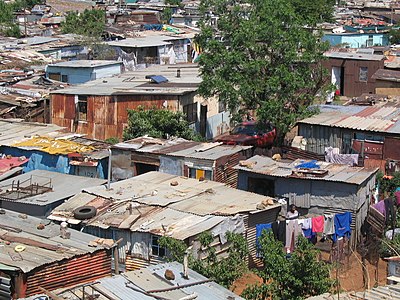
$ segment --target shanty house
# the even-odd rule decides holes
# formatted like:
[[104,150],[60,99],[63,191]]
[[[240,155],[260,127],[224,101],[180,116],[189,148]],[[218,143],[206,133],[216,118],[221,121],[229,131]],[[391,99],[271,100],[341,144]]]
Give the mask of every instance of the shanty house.
[[92,186],[96,186],[105,183],[105,180],[86,177],[69,175],[60,173],[41,170],[35,170],[0,182],[0,207],[22,213],[38,217],[45,217],[55,208],[69,198],[79,192],[84,188]]
[[235,188],[237,181],[237,171],[232,168],[239,163],[239,161],[251,157],[254,149],[250,146],[245,146],[223,145],[219,143],[205,143],[182,140],[183,139],[157,139],[149,137],[142,137],[114,145],[113,150],[112,162],[113,178],[118,179],[123,179],[142,174],[149,171],[159,171],[165,173],[198,179],[202,178],[225,183]]
[[0,221],[0,237],[2,241],[0,255],[0,299],[17,299],[41,293],[43,289],[50,291],[61,288],[65,288],[99,279],[111,275],[111,248],[114,243],[111,239],[100,244],[97,238],[88,234],[68,229],[67,234],[62,237],[60,233],[60,226],[52,223],[46,222],[38,218],[27,216],[23,218],[17,213],[2,209]]
[[[131,300],[156,300],[161,298],[165,300],[189,299],[204,300],[241,300],[244,299],[234,293],[200,274],[188,268],[188,276],[184,278],[184,269],[183,265],[177,262],[170,262],[150,266],[138,270],[127,272],[123,274],[101,279],[87,284],[83,287],[79,286],[56,294],[63,299],[76,300],[81,300],[78,296],[85,292],[89,295],[95,295],[97,300],[108,300],[112,297],[116,299]],[[166,271],[170,274],[174,274],[174,279],[165,275]],[[41,295],[36,295],[36,300],[41,296],[46,297],[46,293]],[[34,300],[34,297],[23,300]]]
[[297,167],[305,161],[299,160],[292,162],[279,162],[267,157],[255,156],[236,166],[239,171],[238,188],[244,190],[272,197],[283,197],[287,199],[288,204],[295,204],[303,215],[314,214],[335,213],[349,211],[353,216],[353,228],[352,241],[353,245],[360,240],[361,235],[360,230],[368,211],[375,185],[375,179],[378,168],[370,169],[362,167],[353,167],[323,162],[317,162],[318,167],[314,169],[302,169]]
[[194,34],[180,34],[168,35],[159,33],[151,34],[151,31],[145,31],[146,36],[132,38],[128,38],[121,40],[108,42],[109,45],[116,49],[117,52],[124,63],[126,69],[130,70],[147,67],[151,65],[186,63],[191,62],[190,42],[190,38],[193,38]]
[[58,172],[66,174],[76,175],[97,178],[107,178],[108,166],[108,158],[109,154],[107,150],[110,144],[104,142],[93,140],[83,137],[79,137],[64,131],[64,128],[51,124],[45,124],[28,122],[24,122],[20,120],[4,120],[0,122],[0,129],[2,133],[0,140],[0,153],[5,155],[7,159],[0,161],[0,173],[14,168],[10,175],[19,170],[13,167],[23,166],[23,171],[28,172],[34,170],[44,170]]
[[73,61],[58,62],[60,63],[50,64],[46,66],[46,77],[53,80],[64,82],[71,84],[80,84],[89,81],[104,78],[110,77],[121,74],[122,69],[122,63],[118,61],[94,60],[71,60]]
[[331,83],[335,85],[342,96],[352,97],[359,96],[364,93],[375,93],[375,78],[372,77],[377,70],[384,68],[384,61],[385,57],[382,55],[345,52],[329,52],[324,54],[327,59],[321,64],[327,69],[331,79]]
[[232,187],[236,187],[237,183],[237,172],[234,168],[241,160],[246,159],[252,156],[254,150],[252,146],[228,145],[223,145],[220,143],[200,143],[184,149],[171,149],[160,156],[160,171],[166,173],[184,176],[191,178],[212,180],[226,184]]
[[372,77],[376,81],[375,84],[375,93],[378,94],[392,96],[400,96],[400,71],[396,70],[382,69],[378,69]]
[[[272,198],[234,189],[217,182],[205,180],[201,181],[189,178],[157,172],[149,172],[138,176],[110,184],[110,190],[103,186],[87,188],[54,210],[48,218],[60,222],[67,222],[76,228],[100,237],[117,239],[124,238],[119,245],[119,255],[121,262],[125,264],[127,270],[136,269],[146,265],[153,264],[160,261],[166,253],[166,249],[159,246],[158,241],[159,237],[165,235],[183,241],[194,250],[199,249],[198,235],[205,231],[210,231],[214,237],[213,245],[219,255],[223,255],[227,250],[226,231],[241,233],[246,237],[250,251],[249,264],[257,263],[255,243],[256,239],[256,224],[275,222],[282,206],[275,202]],[[83,220],[74,213],[82,207],[93,207],[94,214]]]
[[204,99],[198,95],[197,91],[200,80],[197,65],[184,65],[171,68],[167,66],[155,67],[122,74],[116,77],[91,81],[84,84],[52,92],[50,107],[52,123],[65,127],[72,132],[86,135],[90,138],[102,140],[113,137],[122,138],[124,129],[128,124],[128,110],[147,108],[167,109],[171,111],[180,111],[185,113],[188,122],[204,136],[210,138],[224,132],[217,131],[218,125],[229,124],[229,119],[220,108],[216,99]]
[[389,39],[387,33],[379,32],[380,33],[372,32],[362,33],[356,32],[358,33],[352,33],[346,32],[344,33],[325,33],[322,38],[322,41],[327,41],[333,47],[338,46],[352,48],[362,48],[376,46],[389,46]]
[[400,159],[400,141],[399,137],[400,129],[400,109],[397,102],[389,102],[377,103],[372,106],[361,106],[351,105],[347,106],[329,105],[320,106],[320,112],[313,116],[305,119],[298,122],[298,134],[305,139],[305,150],[319,154],[324,154],[327,147],[338,148],[341,154],[359,153],[359,163],[365,166],[380,167],[382,171],[387,171],[392,172],[400,169],[398,162]]
[[159,171],[160,167],[160,155],[174,149],[184,149],[201,143],[197,142],[189,141],[179,138],[163,139],[145,136],[118,143],[112,146],[112,177],[114,181],[120,180],[143,174],[150,171]]

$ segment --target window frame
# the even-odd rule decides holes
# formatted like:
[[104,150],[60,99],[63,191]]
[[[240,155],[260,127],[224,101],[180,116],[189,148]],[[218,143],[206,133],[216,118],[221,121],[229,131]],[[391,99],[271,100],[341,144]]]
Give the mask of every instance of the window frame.
[[[199,179],[200,177],[204,177],[204,179],[209,180],[213,180],[212,177],[213,177],[213,173],[211,170],[207,170],[196,168],[189,167],[188,173],[188,177],[190,178]],[[200,176],[202,175],[198,173],[201,173],[204,172],[204,176]]]
[[[76,113],[78,121],[87,121],[88,103],[88,96],[84,95],[78,95],[78,100],[76,106]],[[82,109],[82,107],[85,107],[85,109]]]
[[368,67],[364,66],[360,66],[359,69],[359,78],[358,78],[360,82],[368,82]]
[[165,247],[161,247],[158,243],[158,241],[160,238],[160,236],[155,235],[151,235],[151,252],[153,256],[164,257],[167,255],[167,250]]
[[195,103],[191,103],[183,106],[183,113],[185,114],[186,118],[186,120],[190,123],[196,123],[198,120],[198,104],[196,101]]

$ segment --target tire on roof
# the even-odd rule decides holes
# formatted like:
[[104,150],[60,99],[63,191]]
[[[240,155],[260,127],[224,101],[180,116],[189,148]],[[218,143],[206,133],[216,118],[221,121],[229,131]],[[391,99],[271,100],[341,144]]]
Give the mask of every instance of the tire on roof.
[[74,218],[80,220],[90,219],[91,218],[95,216],[97,212],[97,210],[95,207],[91,206],[81,206],[74,210]]

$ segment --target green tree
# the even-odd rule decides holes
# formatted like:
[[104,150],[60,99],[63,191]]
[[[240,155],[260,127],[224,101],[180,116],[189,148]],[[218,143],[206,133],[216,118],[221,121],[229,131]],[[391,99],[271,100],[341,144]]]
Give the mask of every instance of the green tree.
[[[198,237],[202,251],[205,255],[205,259],[198,259],[191,255],[189,257],[189,267],[195,271],[203,275],[228,288],[230,287],[234,280],[242,276],[247,270],[246,256],[248,255],[248,250],[246,241],[243,235],[227,232],[226,237],[229,244],[228,252],[228,256],[222,259],[218,259],[215,248],[212,245],[214,238],[210,232],[203,232]],[[187,248],[184,242],[168,237],[161,237],[159,240],[159,245],[168,249],[169,256],[170,260],[182,262],[184,254]]]
[[72,33],[86,36],[94,38],[101,36],[104,30],[105,26],[105,15],[104,11],[95,9],[91,10],[85,9],[83,13],[70,12],[67,14],[65,22],[62,23],[62,33]]
[[263,269],[254,271],[264,280],[261,284],[257,284],[250,286],[241,295],[247,299],[257,300],[274,299],[303,299],[307,297],[321,294],[330,290],[334,281],[330,279],[330,270],[327,264],[317,259],[319,252],[304,237],[299,237],[296,249],[289,259],[283,251],[283,246],[281,242],[276,241],[271,231],[268,232],[264,231],[259,239],[259,252],[263,262]]
[[13,4],[11,3],[6,3],[2,0],[0,0],[0,34],[2,34],[6,36],[19,37],[21,36],[19,26],[15,23],[14,8]]
[[136,110],[128,110],[128,126],[124,131],[123,136],[124,140],[127,140],[146,135],[158,138],[168,138],[168,136],[181,137],[190,140],[195,140],[200,141],[201,137],[190,128],[185,116],[182,112],[174,112],[164,109],[158,109],[154,108],[150,109],[139,108]]
[[[278,143],[282,142],[285,135],[300,118],[310,115],[308,108],[314,101],[316,96],[322,94],[328,83],[324,70],[319,63],[323,58],[324,51],[328,49],[328,45],[319,41],[321,33],[311,29],[321,18],[322,12],[316,14],[304,8],[303,1],[279,0],[203,0],[201,7],[203,16],[200,23],[201,31],[196,40],[202,50],[199,61],[202,80],[199,89],[200,94],[207,98],[218,94],[220,99],[234,115],[236,120],[240,120],[249,110],[256,110],[259,121],[271,121],[278,129]],[[218,15],[218,20],[215,27],[212,21],[213,15]],[[329,10],[323,10],[329,17]],[[327,0],[315,0],[318,3]]]
[[397,29],[391,29],[389,32],[389,40],[390,44],[394,45],[395,44],[400,44],[400,32],[399,28],[395,28]]

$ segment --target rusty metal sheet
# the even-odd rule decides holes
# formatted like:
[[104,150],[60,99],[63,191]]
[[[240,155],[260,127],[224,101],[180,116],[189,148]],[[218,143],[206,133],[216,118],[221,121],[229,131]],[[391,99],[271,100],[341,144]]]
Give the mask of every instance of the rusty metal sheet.
[[400,138],[390,137],[385,137],[384,145],[383,150],[383,158],[386,159],[400,160]]
[[386,161],[387,160],[375,159],[369,158],[364,160],[364,167],[367,168],[378,168],[384,173],[385,173]]
[[366,157],[376,159],[382,159],[383,155],[383,149],[384,145],[383,143],[354,140],[353,143],[352,148],[359,153],[364,153],[364,157]]
[[64,288],[92,281],[111,275],[111,255],[109,250],[105,250],[103,249],[90,254],[83,255],[72,259],[66,259],[60,262],[50,264],[39,269],[36,269],[27,274],[26,292],[26,296],[28,296],[40,293],[39,287],[44,288],[50,291],[60,288]]

